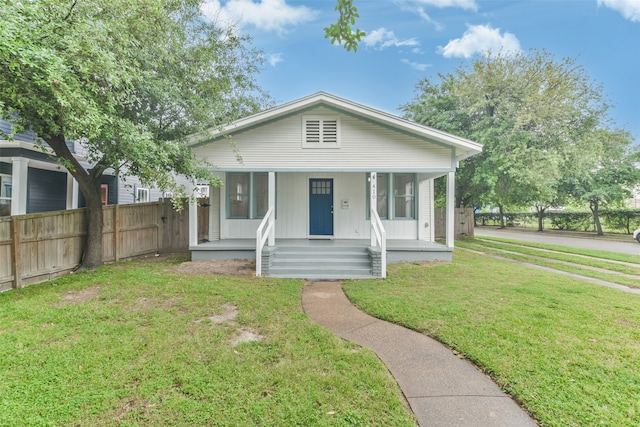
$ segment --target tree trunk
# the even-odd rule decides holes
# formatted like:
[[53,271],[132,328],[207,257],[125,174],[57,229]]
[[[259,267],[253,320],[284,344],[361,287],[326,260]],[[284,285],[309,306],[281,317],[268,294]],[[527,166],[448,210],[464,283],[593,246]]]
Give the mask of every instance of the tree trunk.
[[83,268],[95,268],[103,264],[103,209],[100,194],[100,182],[94,183],[89,183],[88,188],[82,188],[84,187],[78,180],[79,186],[85,195],[86,205],[87,230],[84,253],[81,264]]
[[536,206],[538,221],[538,232],[543,232],[543,227],[544,211],[547,209],[542,207]]
[[505,225],[505,220],[503,206],[504,205],[498,204],[500,217],[500,227],[498,228],[502,229],[506,228]]
[[78,183],[80,189],[84,194],[87,206],[87,231],[84,251],[81,261],[82,269],[95,268],[103,264],[103,215],[100,185],[100,179],[104,169],[97,167],[89,171],[84,168],[73,155],[67,146],[64,135],[57,135],[53,137],[45,140],[59,158],[63,159],[64,164]]
[[595,228],[596,228],[597,235],[602,236],[603,234],[602,228],[599,216],[599,201],[597,200],[593,200],[591,201],[590,202],[590,208],[593,214]]

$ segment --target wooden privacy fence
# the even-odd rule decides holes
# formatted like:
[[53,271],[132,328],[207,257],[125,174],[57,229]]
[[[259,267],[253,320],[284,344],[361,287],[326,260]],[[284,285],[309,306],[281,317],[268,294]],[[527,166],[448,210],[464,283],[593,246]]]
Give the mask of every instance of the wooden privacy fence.
[[[474,237],[474,212],[473,208],[456,208],[454,211],[454,237]],[[446,237],[446,209],[442,208],[436,208],[434,212],[434,217],[435,227],[434,231],[436,239],[441,239]]]
[[[69,210],[23,215],[0,219],[0,291],[19,288],[27,285],[41,282],[67,274],[76,268],[80,264],[84,248],[86,232],[86,218],[85,209]],[[156,202],[125,205],[112,205],[104,207],[103,246],[104,262],[111,262],[157,252],[188,252],[188,207],[179,212],[174,209],[170,199]],[[199,238],[206,238],[208,221],[202,220],[203,227],[199,230]],[[206,212],[198,212],[201,217]],[[199,211],[206,209],[201,207]]]

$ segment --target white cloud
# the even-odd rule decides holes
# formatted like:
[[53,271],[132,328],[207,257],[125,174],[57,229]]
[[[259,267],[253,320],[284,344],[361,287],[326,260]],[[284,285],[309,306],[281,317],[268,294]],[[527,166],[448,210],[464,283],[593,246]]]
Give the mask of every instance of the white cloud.
[[420,45],[419,41],[414,38],[403,40],[398,39],[392,31],[389,31],[384,28],[380,28],[369,33],[361,40],[366,46],[373,47],[379,50],[385,49],[389,47],[416,46]]
[[504,53],[515,53],[520,52],[520,44],[517,38],[511,33],[506,32],[501,36],[499,27],[495,29],[488,25],[478,25],[476,26],[470,26],[461,38],[451,40],[446,46],[438,48],[439,53],[448,58],[453,57],[461,57],[468,58],[477,53],[485,53],[489,51],[496,52],[500,51]]
[[407,59],[401,59],[401,62],[408,65],[412,68],[419,71],[425,71],[427,68],[433,66],[430,64],[425,64],[413,62]]
[[423,7],[418,7],[414,10],[411,11],[415,13],[419,16],[427,23],[433,25],[436,30],[440,32],[443,28],[444,30],[444,25],[438,22],[433,20],[425,11]]
[[598,6],[604,5],[621,13],[625,19],[628,19],[633,22],[640,22],[640,1],[636,0],[598,0]]
[[287,4],[285,0],[261,0],[257,3],[251,0],[231,0],[221,4],[219,0],[212,0],[203,4],[202,11],[208,18],[227,25],[235,23],[240,26],[252,25],[259,29],[266,31],[273,31],[279,34],[287,33],[287,28],[313,21],[318,15],[318,11],[312,9],[305,6],[292,6]]
[[284,61],[284,58],[283,53],[274,53],[276,54],[271,54],[267,55],[266,59],[269,64],[273,67],[274,67],[279,63]]
[[459,8],[467,10],[473,10],[475,11],[479,8],[475,0],[414,0],[415,3],[420,4],[442,8],[450,7]]

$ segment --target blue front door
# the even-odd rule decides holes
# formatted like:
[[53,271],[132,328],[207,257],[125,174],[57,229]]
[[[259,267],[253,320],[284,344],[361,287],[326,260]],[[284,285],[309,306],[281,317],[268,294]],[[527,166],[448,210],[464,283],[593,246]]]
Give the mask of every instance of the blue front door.
[[309,234],[312,236],[329,236],[333,235],[333,179],[310,179],[309,214],[310,221]]

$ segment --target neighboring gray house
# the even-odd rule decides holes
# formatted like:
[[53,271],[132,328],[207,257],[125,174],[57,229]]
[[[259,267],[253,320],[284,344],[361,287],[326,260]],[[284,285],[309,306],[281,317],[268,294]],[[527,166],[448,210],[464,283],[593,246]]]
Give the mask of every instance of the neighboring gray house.
[[[321,92],[239,120],[219,131],[192,137],[191,143],[195,156],[215,165],[214,173],[225,183],[221,189],[212,189],[210,196],[209,242],[197,244],[197,217],[193,208],[190,214],[190,247],[193,259],[232,258],[256,258],[256,274],[287,277],[330,278],[386,276],[386,260],[401,261],[450,260],[453,248],[454,176],[459,161],[481,152],[481,145],[326,93]],[[447,175],[447,229],[445,245],[436,243],[434,237],[434,178]]]
[[[0,216],[15,215],[76,208],[85,206],[84,198],[75,180],[53,155],[45,152],[36,144],[37,136],[34,132],[26,132],[22,134],[12,134],[10,122],[0,119],[0,129],[12,138],[4,139],[0,133]],[[103,204],[123,204],[157,200],[163,196],[162,192],[156,189],[144,187],[134,178],[128,178],[126,183],[121,180],[113,170],[109,170],[102,176]],[[84,147],[79,143],[67,142],[68,146],[82,164],[87,165]]]

